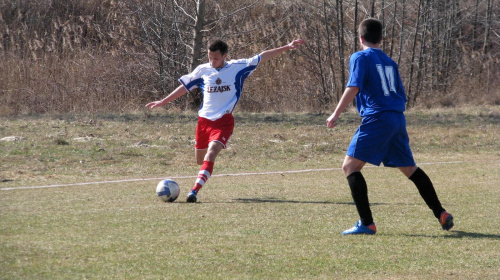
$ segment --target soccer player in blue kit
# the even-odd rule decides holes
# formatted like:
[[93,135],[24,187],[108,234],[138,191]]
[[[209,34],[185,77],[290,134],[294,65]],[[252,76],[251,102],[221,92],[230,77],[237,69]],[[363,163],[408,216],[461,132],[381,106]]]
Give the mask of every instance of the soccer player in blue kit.
[[345,90],[334,112],[327,120],[327,127],[332,128],[336,126],[340,115],[355,97],[357,109],[362,119],[361,124],[356,131],[348,148],[342,167],[352,194],[360,219],[352,228],[344,231],[342,235],[357,234],[376,234],[376,229],[369,203],[367,185],[361,170],[367,162],[378,166],[383,162],[384,166],[397,168],[414,183],[423,199],[439,221],[444,231],[452,228],[454,224],[452,215],[445,211],[440,202],[430,179],[423,170],[416,166],[410,147],[404,114],[406,99],[406,94],[402,83],[397,64],[379,48],[382,40],[382,23],[378,20],[371,18],[362,21],[359,26],[359,39],[363,50],[355,53],[350,58],[350,70],[348,82]]
[[278,48],[264,51],[250,58],[226,61],[228,53],[228,46],[225,42],[218,40],[211,42],[208,47],[208,56],[209,62],[198,66],[193,72],[183,76],[179,80],[182,84],[162,100],[150,102],[145,106],[152,109],[166,104],[182,96],[190,90],[197,88],[202,90],[203,98],[202,105],[198,112],[198,123],[196,129],[195,157],[197,162],[201,167],[194,185],[187,197],[187,202],[196,202],[198,193],[212,174],[216,157],[221,150],[225,148],[228,141],[233,132],[234,120],[232,113],[241,95],[244,81],[256,68],[260,63],[265,62],[283,53],[288,50],[295,49],[304,42],[300,39]]

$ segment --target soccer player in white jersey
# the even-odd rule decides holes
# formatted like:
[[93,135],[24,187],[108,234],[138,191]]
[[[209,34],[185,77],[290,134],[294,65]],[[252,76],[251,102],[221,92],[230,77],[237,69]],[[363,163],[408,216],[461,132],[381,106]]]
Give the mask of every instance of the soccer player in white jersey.
[[198,112],[199,117],[196,129],[195,158],[197,162],[201,167],[194,185],[187,197],[187,202],[196,202],[198,192],[212,174],[215,160],[220,151],[225,148],[228,141],[233,132],[234,120],[232,113],[241,95],[244,81],[256,68],[260,63],[265,62],[279,55],[288,50],[295,49],[304,42],[299,39],[281,47],[264,51],[250,58],[226,61],[228,53],[228,45],[220,40],[213,41],[208,47],[208,55],[209,63],[199,65],[192,73],[182,76],[179,80],[182,84],[162,100],[150,102],[145,106],[152,109],[166,104],[180,97],[189,91],[199,87],[202,91],[203,97],[202,105]]

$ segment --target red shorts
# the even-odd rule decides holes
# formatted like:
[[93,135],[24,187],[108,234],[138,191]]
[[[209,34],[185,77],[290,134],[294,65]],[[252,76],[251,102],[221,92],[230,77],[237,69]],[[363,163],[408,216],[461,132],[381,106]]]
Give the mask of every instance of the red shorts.
[[232,114],[226,114],[221,118],[214,121],[199,117],[198,122],[196,129],[196,133],[195,146],[196,149],[207,149],[210,142],[215,141],[220,142],[226,149],[226,144],[233,132],[234,126],[234,118]]

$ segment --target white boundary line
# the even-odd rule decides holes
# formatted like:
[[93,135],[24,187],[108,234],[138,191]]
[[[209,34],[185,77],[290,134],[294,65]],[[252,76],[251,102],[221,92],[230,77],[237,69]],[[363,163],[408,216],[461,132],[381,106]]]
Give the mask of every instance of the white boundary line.
[[[89,185],[108,184],[119,183],[138,182],[143,181],[162,180],[167,178],[174,179],[182,179],[197,178],[197,174],[196,176],[179,176],[165,177],[143,178],[116,180],[103,181],[87,182],[78,183],[62,184],[46,185],[38,186],[26,186],[14,187],[0,188],[1,191],[19,190],[28,189],[37,189],[50,188],[65,187],[82,186]],[[283,174],[305,173],[310,172],[315,172],[332,171],[341,170],[341,168],[328,168],[324,169],[315,169],[293,170],[282,171],[260,172],[239,173],[221,174],[215,174],[210,177],[241,176]],[[423,163],[419,163],[419,165],[426,165],[449,164],[454,164],[463,163],[466,161],[452,161],[448,162],[439,162]],[[379,167],[370,165],[364,168]]]

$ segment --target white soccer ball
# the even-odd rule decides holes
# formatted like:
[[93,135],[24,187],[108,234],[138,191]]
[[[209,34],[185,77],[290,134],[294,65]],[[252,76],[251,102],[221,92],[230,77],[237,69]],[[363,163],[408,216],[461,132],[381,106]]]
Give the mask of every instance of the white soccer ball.
[[156,192],[160,200],[164,202],[171,202],[175,201],[178,197],[180,193],[180,189],[178,184],[174,181],[170,179],[166,179],[159,182],[156,189]]

